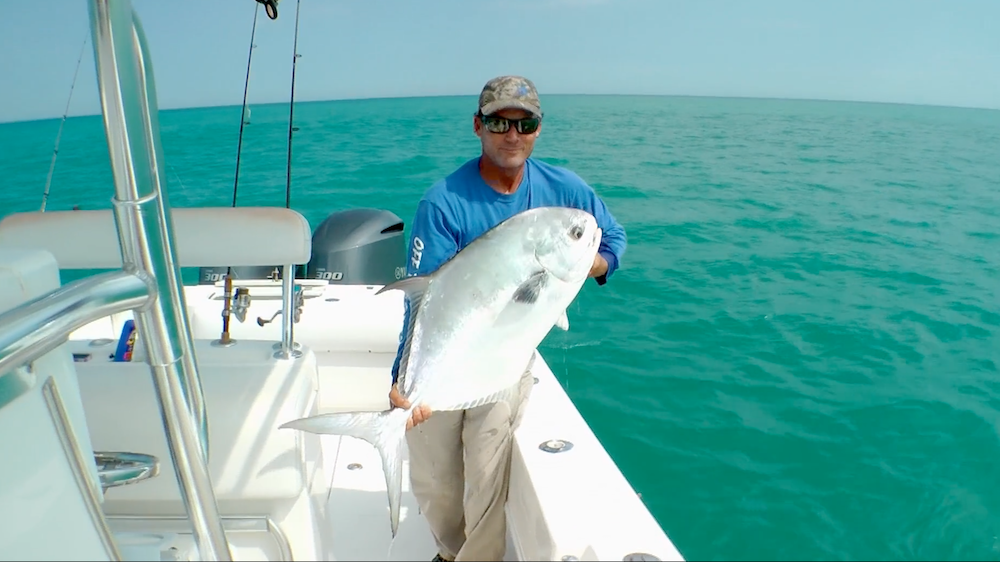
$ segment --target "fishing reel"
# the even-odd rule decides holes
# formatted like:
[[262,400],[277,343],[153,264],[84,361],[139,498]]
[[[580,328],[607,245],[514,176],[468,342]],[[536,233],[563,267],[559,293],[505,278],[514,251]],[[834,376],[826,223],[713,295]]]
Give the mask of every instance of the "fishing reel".
[[[304,293],[301,286],[295,285],[293,288],[293,323],[299,323],[300,321],[304,304]],[[282,312],[282,310],[278,310],[269,319],[265,319],[262,317],[258,317],[257,320],[258,325],[262,327],[269,323],[273,322]]]
[[241,323],[245,322],[248,309],[251,302],[251,298],[248,287],[237,287],[233,293],[232,280],[231,272],[226,275],[224,287],[223,306],[221,313],[223,326],[222,327],[222,332],[219,339],[212,342],[212,345],[226,347],[233,345],[237,341],[231,338],[229,330],[229,325],[231,316],[235,316],[237,320]]
[[[229,305],[231,313],[241,323],[245,322],[248,309],[250,305],[251,299],[248,288],[244,287],[237,287]],[[224,310],[223,315],[227,312]]]
[[259,3],[264,5],[266,13],[271,20],[276,20],[278,16],[277,5],[280,0],[255,0]]

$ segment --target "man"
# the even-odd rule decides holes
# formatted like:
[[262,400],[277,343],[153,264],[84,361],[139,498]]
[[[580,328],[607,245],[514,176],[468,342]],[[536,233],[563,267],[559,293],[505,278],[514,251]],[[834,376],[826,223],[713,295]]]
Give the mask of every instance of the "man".
[[[590,274],[602,286],[616,270],[626,247],[626,234],[591,187],[571,171],[529,158],[541,130],[542,110],[533,82],[519,76],[500,76],[489,81],[482,90],[472,124],[481,141],[482,153],[430,188],[419,203],[412,229],[407,259],[407,275],[428,275],[476,238],[518,212],[541,206],[566,206],[591,211],[603,231],[603,239]],[[412,489],[440,550],[434,560],[502,561],[506,547],[505,511],[513,432],[520,418],[521,408],[533,384],[529,363],[522,378],[517,399],[459,411],[432,414],[426,405],[415,409],[407,431]],[[401,397],[396,387],[400,357],[397,352],[390,401],[395,406],[409,408],[409,402]],[[408,303],[399,345],[402,350],[409,313]]]

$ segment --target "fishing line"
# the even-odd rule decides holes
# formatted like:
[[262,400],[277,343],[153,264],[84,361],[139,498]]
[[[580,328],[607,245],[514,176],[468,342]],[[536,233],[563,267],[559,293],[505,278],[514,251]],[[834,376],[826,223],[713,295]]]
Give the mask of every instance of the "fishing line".
[[562,359],[563,375],[565,392],[569,393],[569,372],[567,364],[567,357],[569,346],[564,344],[562,347]]
[[178,183],[182,189],[186,189],[179,175],[176,171],[176,170],[172,165],[168,165],[168,169],[173,173],[178,182]]
[[[570,340],[571,336],[569,330],[561,336],[561,358],[563,375],[561,383],[565,391],[568,395],[570,388],[570,381],[568,364],[567,362],[568,350],[577,346],[571,344]],[[579,319],[578,313],[580,309],[579,299],[575,299],[569,308],[573,308],[573,314],[569,315],[569,309],[567,309],[567,319],[571,316]]]

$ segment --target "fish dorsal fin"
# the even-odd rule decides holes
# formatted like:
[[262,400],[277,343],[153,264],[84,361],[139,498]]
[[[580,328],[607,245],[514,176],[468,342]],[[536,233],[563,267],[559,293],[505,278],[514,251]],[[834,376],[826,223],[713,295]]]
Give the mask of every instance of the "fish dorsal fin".
[[566,311],[563,311],[559,318],[557,320],[555,324],[556,327],[560,328],[565,331],[569,331],[569,326],[568,319]]
[[398,369],[397,384],[401,394],[405,397],[409,394],[408,363],[413,336],[413,330],[430,278],[429,276],[415,276],[402,279],[385,286],[375,293],[376,295],[393,290],[399,290],[404,292],[409,310],[409,317],[405,332],[405,338],[400,357]]
[[412,301],[415,295],[421,296],[426,290],[430,280],[430,276],[414,276],[404,278],[384,286],[375,293],[376,295],[393,290],[399,290],[404,292],[408,298]]
[[548,275],[543,269],[534,273],[517,288],[514,293],[512,299],[515,302],[526,304],[532,304],[536,302],[547,281]]

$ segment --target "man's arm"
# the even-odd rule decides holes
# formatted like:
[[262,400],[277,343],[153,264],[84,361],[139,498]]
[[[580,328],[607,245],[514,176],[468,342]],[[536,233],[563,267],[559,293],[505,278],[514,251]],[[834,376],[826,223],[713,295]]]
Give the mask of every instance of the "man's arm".
[[620,259],[624,256],[627,245],[627,238],[625,230],[616,220],[603,201],[590,186],[581,180],[584,192],[583,207],[593,215],[602,231],[602,240],[598,252],[598,258],[591,273],[599,285],[604,285],[607,281],[619,267]]
[[[419,202],[415,215],[407,252],[407,277],[427,275],[435,271],[457,252],[457,238],[437,205],[424,199]],[[402,349],[405,343],[410,316],[410,308],[409,299],[404,299],[404,317],[396,357],[391,371],[393,384],[397,382]]]

